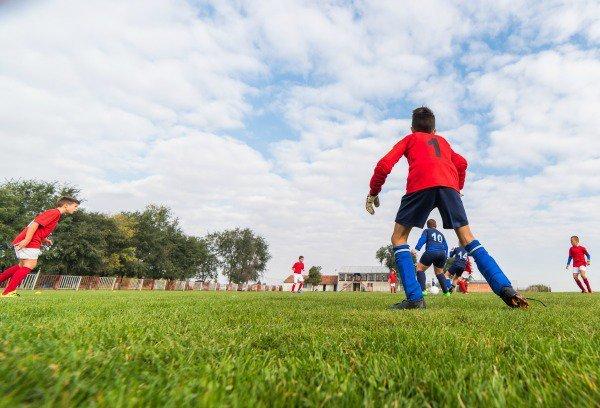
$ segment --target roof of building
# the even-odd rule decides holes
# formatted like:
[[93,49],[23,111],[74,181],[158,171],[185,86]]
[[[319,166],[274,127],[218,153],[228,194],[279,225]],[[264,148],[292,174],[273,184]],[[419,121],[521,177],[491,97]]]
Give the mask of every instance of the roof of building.
[[389,269],[384,266],[343,266],[337,269],[337,273],[358,273],[362,274],[371,273],[389,273]]
[[[336,275],[322,275],[321,282],[322,285],[334,285],[338,283],[338,276]],[[293,274],[290,274],[284,281],[284,283],[293,283]],[[308,279],[308,275],[303,275],[304,279]]]

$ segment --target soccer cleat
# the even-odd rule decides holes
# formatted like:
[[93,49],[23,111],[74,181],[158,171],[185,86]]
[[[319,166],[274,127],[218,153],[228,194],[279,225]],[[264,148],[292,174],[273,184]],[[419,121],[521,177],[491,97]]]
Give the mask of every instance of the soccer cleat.
[[20,297],[20,296],[17,292],[13,291],[14,292],[9,292],[11,293],[1,295],[0,297],[5,298],[9,298]]
[[401,302],[399,302],[394,304],[390,306],[390,309],[395,310],[420,309],[425,309],[426,305],[424,299],[422,299],[415,301],[411,301],[407,299],[405,299]]
[[530,306],[526,299],[513,289],[513,288],[509,286],[502,288],[500,296],[503,301],[511,308],[519,308],[526,309]]

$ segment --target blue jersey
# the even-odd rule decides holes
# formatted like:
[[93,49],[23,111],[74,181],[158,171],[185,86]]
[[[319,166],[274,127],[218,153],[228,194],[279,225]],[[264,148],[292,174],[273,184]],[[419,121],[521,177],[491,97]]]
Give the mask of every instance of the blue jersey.
[[450,253],[450,258],[454,257],[454,260],[453,265],[454,265],[463,269],[466,268],[467,262],[468,254],[464,247],[455,247]]
[[448,248],[444,235],[436,229],[432,228],[426,228],[423,232],[415,248],[418,252],[424,244],[426,252],[443,252],[447,254]]

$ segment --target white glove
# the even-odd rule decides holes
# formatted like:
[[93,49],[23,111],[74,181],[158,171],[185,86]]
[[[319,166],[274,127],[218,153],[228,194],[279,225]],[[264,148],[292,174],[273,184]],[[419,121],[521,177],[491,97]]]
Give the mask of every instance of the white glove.
[[366,201],[366,210],[369,214],[373,215],[375,212],[374,207],[378,207],[380,206],[380,202],[378,196],[374,196],[368,195]]

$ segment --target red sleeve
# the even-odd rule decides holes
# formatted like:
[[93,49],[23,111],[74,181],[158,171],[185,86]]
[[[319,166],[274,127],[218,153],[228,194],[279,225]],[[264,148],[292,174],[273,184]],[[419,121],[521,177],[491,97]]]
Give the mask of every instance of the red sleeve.
[[395,165],[405,153],[410,136],[409,135],[396,144],[377,164],[374,170],[374,173],[370,181],[370,195],[374,196],[378,195],[387,177]]
[[54,222],[60,215],[60,212],[56,210],[48,210],[39,214],[35,217],[34,221],[43,226],[45,226],[50,223]]
[[584,247],[582,247],[584,255],[588,256],[588,257],[590,256],[586,248]]
[[468,165],[467,161],[464,157],[459,154],[452,151],[451,160],[456,168],[458,172],[459,182],[459,188],[461,191],[464,187],[466,176],[466,172]]

